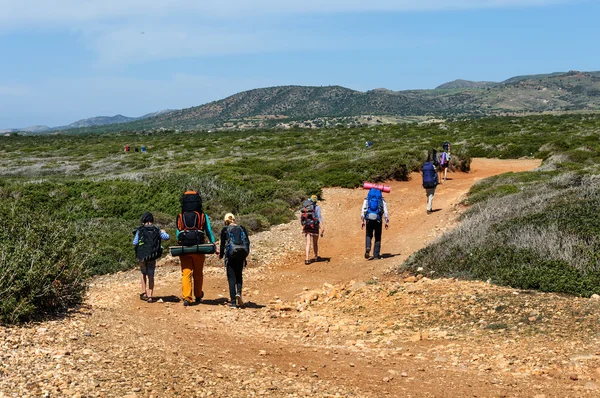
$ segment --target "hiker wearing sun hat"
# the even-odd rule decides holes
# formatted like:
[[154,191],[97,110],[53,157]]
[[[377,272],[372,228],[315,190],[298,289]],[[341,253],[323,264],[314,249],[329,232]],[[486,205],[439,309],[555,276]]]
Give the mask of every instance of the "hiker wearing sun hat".
[[[318,198],[316,195],[312,195],[309,199],[303,202],[300,220],[303,227],[303,233],[306,239],[305,262],[307,265],[314,261],[317,262],[321,260],[318,254],[318,243],[319,233],[322,238],[325,229],[320,206],[317,205]],[[309,259],[310,254],[311,240],[315,258]]]
[[230,307],[233,308],[243,307],[242,290],[243,278],[242,273],[243,269],[246,264],[246,259],[250,250],[250,243],[246,229],[242,226],[236,223],[235,216],[231,213],[227,213],[224,218],[225,225],[220,234],[220,251],[219,257],[224,258],[230,294]]

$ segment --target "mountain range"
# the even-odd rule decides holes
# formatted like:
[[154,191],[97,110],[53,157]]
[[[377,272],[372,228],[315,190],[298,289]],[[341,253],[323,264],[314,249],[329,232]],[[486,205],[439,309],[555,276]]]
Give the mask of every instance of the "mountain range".
[[339,86],[283,86],[253,89],[202,105],[185,109],[162,111],[137,118],[128,118],[122,115],[85,119],[66,126],[51,128],[45,131],[64,131],[74,129],[78,131],[109,131],[167,129],[251,128],[256,127],[280,126],[293,121],[310,120],[318,118],[340,118],[367,115],[408,117],[413,116],[444,117],[582,111],[600,111],[600,72],[586,72],[571,71],[547,74],[516,76],[501,82],[457,80],[443,84],[431,90],[415,90],[395,91],[384,89],[376,89],[363,92]]

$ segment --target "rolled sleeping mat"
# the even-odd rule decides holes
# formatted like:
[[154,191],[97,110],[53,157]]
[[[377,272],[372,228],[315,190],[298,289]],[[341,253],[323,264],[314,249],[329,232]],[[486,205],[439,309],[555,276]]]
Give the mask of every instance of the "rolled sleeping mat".
[[216,245],[211,243],[207,244],[201,244],[190,246],[173,246],[169,247],[171,256],[180,256],[186,254],[200,253],[201,254],[212,254],[216,252]]
[[382,184],[376,184],[368,182],[364,182],[363,189],[369,190],[370,189],[377,189],[381,191],[386,193],[390,193],[391,192],[391,188],[390,186],[386,186]]

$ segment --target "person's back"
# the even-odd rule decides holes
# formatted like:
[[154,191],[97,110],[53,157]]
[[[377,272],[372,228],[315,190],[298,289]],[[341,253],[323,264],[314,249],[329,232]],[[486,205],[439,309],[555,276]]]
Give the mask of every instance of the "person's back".
[[220,234],[220,246],[219,257],[225,259],[225,264],[230,294],[230,307],[235,308],[243,306],[244,303],[242,297],[243,278],[242,273],[248,255],[250,251],[250,242],[247,231],[243,226],[236,224],[235,217],[231,212],[225,215],[224,221],[225,225]]

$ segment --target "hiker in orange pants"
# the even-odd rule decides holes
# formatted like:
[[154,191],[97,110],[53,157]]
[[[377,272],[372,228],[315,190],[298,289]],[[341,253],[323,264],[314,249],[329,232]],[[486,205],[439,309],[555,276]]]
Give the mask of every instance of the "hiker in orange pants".
[[203,290],[203,270],[205,259],[205,254],[199,253],[193,253],[180,256],[182,275],[182,294],[184,302],[190,303],[194,301],[192,297],[196,297],[196,302],[200,302],[204,295]]
[[[192,247],[206,243],[207,238],[210,243],[214,243],[215,239],[212,230],[209,217],[202,211],[202,201],[199,194],[195,191],[190,190],[184,193],[181,199],[182,211],[177,217],[177,227],[176,238],[179,244],[183,246]],[[192,303],[199,304],[204,296],[202,288],[203,284],[203,270],[205,259],[205,253],[190,253],[181,255],[180,259],[182,271],[182,289],[183,303],[186,307],[192,305]],[[217,248],[216,255],[220,254]]]

